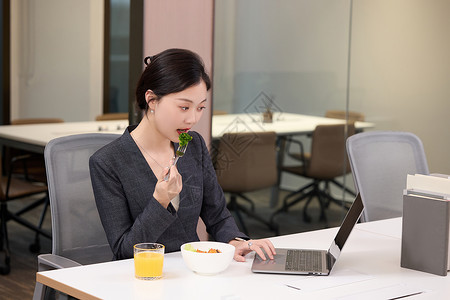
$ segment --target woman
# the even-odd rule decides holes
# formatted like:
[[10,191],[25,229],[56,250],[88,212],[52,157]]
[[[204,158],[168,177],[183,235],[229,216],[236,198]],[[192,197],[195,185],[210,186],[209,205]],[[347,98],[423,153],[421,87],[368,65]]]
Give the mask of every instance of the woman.
[[[210,87],[210,80],[198,55],[190,51],[181,49],[169,49],[144,60],[147,65],[137,85],[136,94],[137,103],[144,115],[139,125],[129,126],[121,137],[98,151],[90,158],[90,169],[92,183],[99,214],[115,259],[133,258],[133,245],[140,242],[157,242],[165,245],[167,252],[178,251],[183,243],[199,240],[196,231],[199,215],[205,223],[208,231],[213,240],[230,243],[236,247],[234,259],[238,261],[245,261],[244,255],[254,250],[265,260],[263,249],[271,260],[276,251],[268,239],[251,240],[237,228],[236,223],[227,209],[223,192],[217,181],[208,150],[202,137],[197,133],[189,130],[197,123],[208,103],[207,92]],[[185,154],[173,166],[173,157],[179,141],[178,136],[187,131],[192,137]]]

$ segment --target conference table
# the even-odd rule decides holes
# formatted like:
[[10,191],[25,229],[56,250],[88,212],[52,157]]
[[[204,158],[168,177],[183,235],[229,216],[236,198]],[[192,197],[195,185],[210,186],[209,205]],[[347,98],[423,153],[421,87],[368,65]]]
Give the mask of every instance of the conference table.
[[76,122],[52,123],[17,125],[4,125],[0,126],[0,145],[12,147],[21,149],[37,153],[43,153],[45,147],[49,141],[55,138],[77,134],[101,132],[102,133],[114,133],[121,134],[128,125],[128,120],[112,120],[108,121],[98,121]]
[[[246,256],[246,262],[233,262],[224,272],[210,276],[199,275],[189,270],[184,263],[180,252],[176,252],[165,254],[163,278],[156,281],[142,281],[134,278],[134,268],[133,259],[122,260],[57,270],[38,272],[36,278],[38,282],[78,298],[85,299],[234,299],[389,299],[396,299],[407,296],[414,299],[448,299],[450,292],[450,277],[430,274],[400,267],[401,229],[401,218],[357,224],[350,236],[330,276],[281,275],[253,273],[251,267],[254,251]],[[328,249],[337,231],[337,227],[270,238],[276,247]]]
[[[106,121],[69,122],[59,123],[36,124],[20,125],[4,125],[0,126],[0,145],[15,147],[34,152],[43,153],[45,146],[50,140],[58,137],[76,134],[99,132],[106,133],[114,133],[121,134],[128,125],[128,120],[111,120]],[[289,113],[275,113],[273,119],[273,123],[262,123],[260,114],[238,114],[216,115],[212,117],[212,139],[218,139],[226,132],[248,132],[275,131],[278,136],[305,134],[312,133],[317,125],[326,124],[341,124],[345,122],[344,120]],[[355,122],[356,129],[362,130],[368,128],[374,127],[374,124],[369,122]]]
[[[250,132],[273,131],[280,137],[286,136],[311,134],[318,125],[322,125],[345,124],[345,120],[293,113],[275,112],[273,115],[273,121],[269,123],[263,122],[262,114],[256,113],[214,115],[212,119],[212,139],[219,139],[224,133],[235,132]],[[355,128],[359,131],[374,127],[374,124],[370,122],[359,122],[358,120],[355,124]]]
[[[279,166],[283,163],[284,153],[284,137],[289,136],[311,134],[318,125],[344,124],[346,120],[291,113],[274,112],[273,117],[273,122],[265,124],[262,120],[262,114],[258,113],[244,113],[220,115],[214,115],[212,118],[212,126],[211,132],[212,142],[218,141],[224,133],[235,132],[249,132],[274,131],[277,135],[277,146],[279,150],[277,160]],[[4,125],[0,126],[0,146],[8,146],[38,153],[43,153],[46,144],[51,140],[58,137],[76,134],[99,132],[121,134],[128,125],[128,120],[111,120],[109,121],[69,122],[61,123],[34,124],[22,125]],[[276,207],[278,200],[278,184],[272,190],[270,207]],[[369,128],[373,128],[374,124],[370,122],[355,122],[355,128],[359,131]]]

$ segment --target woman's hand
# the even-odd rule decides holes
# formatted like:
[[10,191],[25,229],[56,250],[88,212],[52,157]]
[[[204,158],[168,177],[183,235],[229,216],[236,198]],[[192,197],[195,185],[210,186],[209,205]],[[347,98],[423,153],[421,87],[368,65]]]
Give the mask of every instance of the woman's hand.
[[164,180],[164,178],[169,171],[169,168],[164,169],[162,173],[159,177],[159,179],[155,187],[155,190],[153,196],[163,207],[167,208],[171,200],[175,197],[181,192],[182,188],[182,178],[177,169],[175,165],[169,164],[171,165],[170,170],[170,175],[167,181]]
[[270,240],[266,239],[259,239],[255,240],[241,241],[236,240],[232,240],[228,243],[236,247],[234,257],[235,261],[245,262],[245,255],[254,250],[263,260],[267,259],[262,250],[264,250],[267,255],[269,259],[273,259],[276,254],[275,248]]

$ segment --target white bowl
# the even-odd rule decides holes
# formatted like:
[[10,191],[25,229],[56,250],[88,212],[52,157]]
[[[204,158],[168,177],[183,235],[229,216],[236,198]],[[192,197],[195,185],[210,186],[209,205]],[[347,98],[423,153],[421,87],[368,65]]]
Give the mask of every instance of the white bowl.
[[[227,269],[234,257],[235,247],[226,243],[207,241],[202,241],[198,242],[192,242],[181,245],[181,251],[184,261],[188,267],[190,269],[196,273],[203,275],[213,275],[221,272]],[[189,244],[195,249],[206,251],[210,250],[211,248],[220,250],[222,253],[201,253],[185,250],[185,246]]]

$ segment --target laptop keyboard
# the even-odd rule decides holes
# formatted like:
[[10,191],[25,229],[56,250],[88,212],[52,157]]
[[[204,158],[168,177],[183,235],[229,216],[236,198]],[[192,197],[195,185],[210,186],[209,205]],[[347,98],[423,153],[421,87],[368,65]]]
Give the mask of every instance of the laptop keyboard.
[[306,250],[287,250],[287,256],[285,266],[285,270],[294,271],[299,271],[318,272],[322,272],[322,252],[318,251],[310,250],[312,251]]

